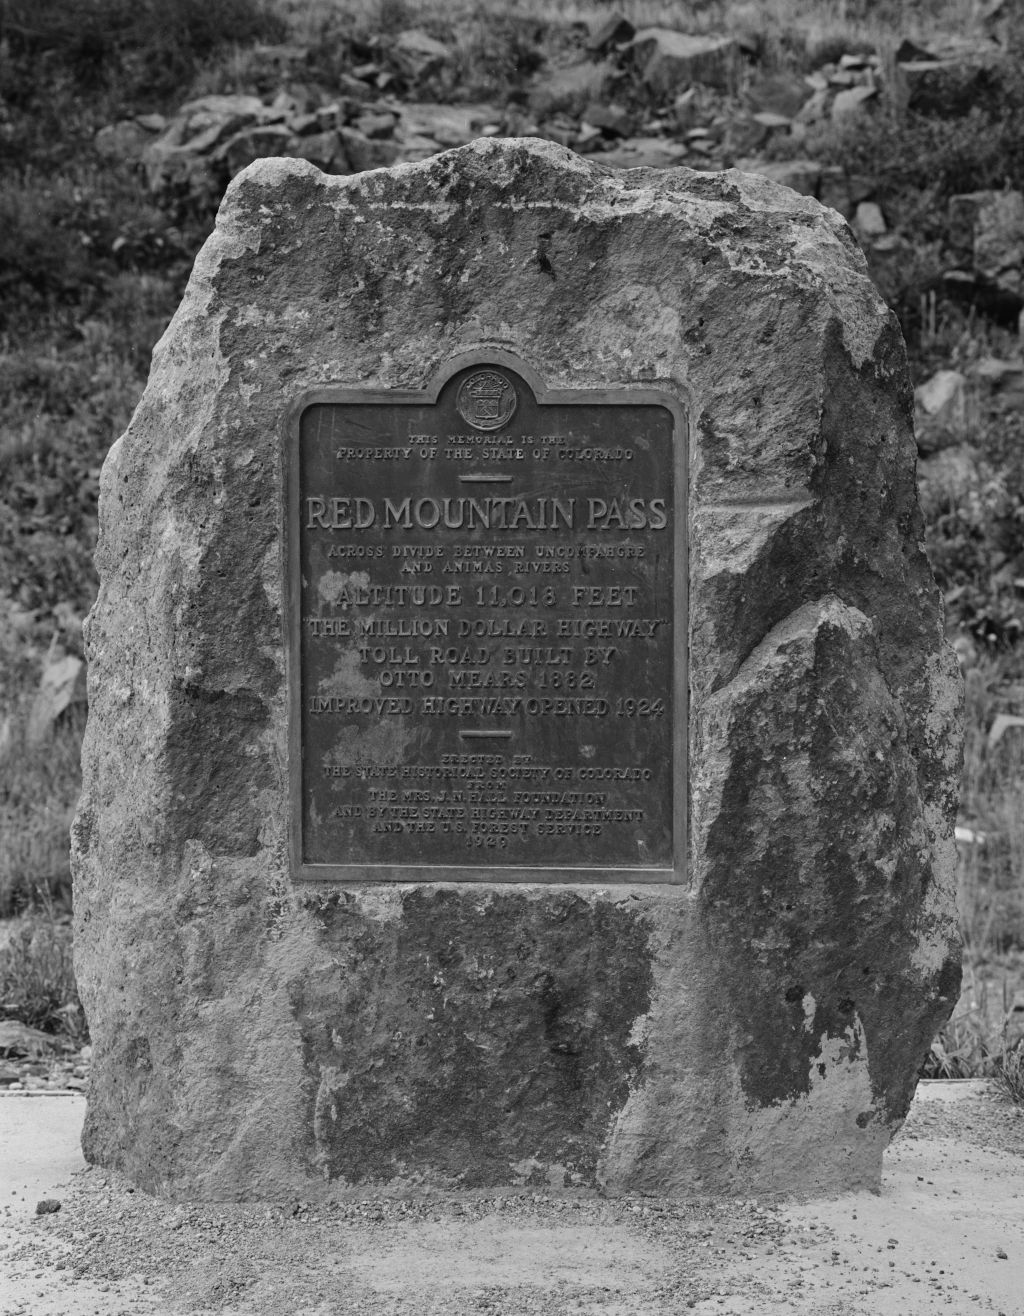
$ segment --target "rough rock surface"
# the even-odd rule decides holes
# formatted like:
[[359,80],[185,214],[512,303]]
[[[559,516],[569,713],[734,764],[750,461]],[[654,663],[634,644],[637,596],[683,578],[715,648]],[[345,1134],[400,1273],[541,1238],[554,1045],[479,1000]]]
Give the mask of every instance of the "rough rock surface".
[[[99,599],[88,623],[90,702],[82,799],[73,834],[77,973],[95,1044],[85,1154],[170,1197],[325,1196],[358,1184],[482,1187],[525,1182],[666,1194],[811,1194],[878,1185],[882,1150],[906,1114],[926,1045],[958,995],[951,836],[958,762],[959,683],[924,554],[915,490],[911,395],[901,340],[842,221],[817,203],[752,175],[607,171],[547,142],[487,141],[391,170],[337,179],[296,160],[263,160],[233,182],[177,315],[156,350],[148,391],[102,475]],[[690,425],[690,863],[684,887],[301,886],[288,875],[285,645],[281,560],[283,416],[301,391],[325,385],[417,389],[454,355],[484,347],[536,363],[550,388],[656,386],[680,398]]]

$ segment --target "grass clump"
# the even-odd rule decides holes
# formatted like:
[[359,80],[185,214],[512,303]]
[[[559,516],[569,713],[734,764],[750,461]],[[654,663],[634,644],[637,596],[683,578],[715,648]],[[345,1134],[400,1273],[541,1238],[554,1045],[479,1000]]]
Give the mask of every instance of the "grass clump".
[[922,1075],[927,1078],[949,1079],[988,1078],[997,1080],[1015,1102],[1024,1105],[1024,1011],[1015,1008],[1015,983],[1019,978],[1019,964],[1009,961],[981,972],[968,961],[964,989],[951,1020],[933,1042]]
[[975,839],[959,846],[958,905],[968,957],[980,961],[999,954],[1024,951],[1024,809],[1024,726],[1010,724],[1001,732],[997,721],[1001,715],[1013,717],[1021,711],[1024,688],[1011,678],[1016,666],[1012,657],[982,660],[966,674],[965,750],[961,797],[961,818]]
[[962,840],[958,845],[957,905],[965,947],[964,987],[952,1017],[934,1041],[921,1074],[931,1078],[998,1078],[1016,1102],[1024,1103],[1024,810],[1024,727],[1011,724],[1000,731],[999,716],[1017,716],[1024,688],[1016,683],[1017,662],[1013,652],[983,657],[966,672],[965,751],[961,796]]
[[23,718],[7,715],[7,742],[0,765],[0,832],[6,840],[0,850],[0,918],[7,918],[31,908],[42,897],[53,905],[70,908],[71,886],[69,859],[69,831],[79,793],[81,736],[84,728],[84,710],[80,706],[64,715],[45,742],[33,746],[26,742]]
[[0,1017],[14,1018],[27,1025],[48,1032],[62,1034],[76,1041],[86,1041],[86,1025],[73,971],[71,926],[68,917],[58,917],[52,907],[16,923],[10,931],[6,945],[0,945]]
[[1003,1051],[1000,1057],[996,1076],[1009,1097],[1015,1104],[1024,1106],[1024,1039],[1018,1039],[1013,1046]]

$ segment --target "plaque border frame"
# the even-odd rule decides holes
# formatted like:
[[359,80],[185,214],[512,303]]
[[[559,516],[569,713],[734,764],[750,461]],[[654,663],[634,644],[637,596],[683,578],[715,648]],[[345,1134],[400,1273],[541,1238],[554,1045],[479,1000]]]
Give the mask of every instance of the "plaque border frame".
[[[564,389],[549,389],[538,371],[521,358],[501,348],[482,347],[446,358],[434,371],[423,389],[388,389],[327,385],[303,391],[286,408],[282,446],[281,563],[286,641],[284,648],[288,711],[287,768],[289,783],[288,857],[291,881],[312,883],[450,885],[475,884],[610,885],[619,884],[685,887],[688,881],[689,795],[689,605],[689,428],[687,411],[679,398],[659,388],[642,385]],[[470,366],[490,364],[504,366],[524,378],[539,405],[659,405],[673,416],[673,689],[673,858],[672,867],[547,867],[532,865],[489,866],[481,864],[308,864],[302,858],[301,633],[300,516],[291,514],[293,502],[299,497],[300,418],[309,406],[320,404],[434,404],[450,378]]]

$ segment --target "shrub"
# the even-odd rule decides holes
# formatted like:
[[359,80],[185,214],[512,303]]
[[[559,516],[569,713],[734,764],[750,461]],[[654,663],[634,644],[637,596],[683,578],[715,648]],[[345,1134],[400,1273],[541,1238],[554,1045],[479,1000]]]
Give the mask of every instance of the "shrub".
[[76,342],[63,344],[60,350],[33,345],[0,357],[0,479],[6,494],[0,505],[0,580],[25,608],[47,610],[64,601],[80,615],[87,610],[96,587],[91,555],[94,548],[99,467],[109,446],[124,429],[142,388],[150,345],[163,325],[172,293],[164,284],[139,276],[121,276],[108,289],[108,307],[120,306],[119,320],[89,319],[79,326]]
[[846,126],[822,125],[811,133],[801,149],[824,164],[841,167],[847,175],[873,179],[875,195],[892,227],[903,240],[897,256],[867,252],[872,275],[888,303],[897,313],[908,339],[919,325],[921,296],[942,290],[942,273],[958,263],[950,243],[948,203],[952,196],[979,190],[1024,186],[1024,72],[1017,66],[1000,72],[997,89],[959,116],[941,117],[905,109],[893,93],[881,98],[875,110]]
[[926,550],[936,578],[948,601],[950,615],[991,650],[1013,646],[1024,636],[1024,616],[1018,583],[1024,567],[1021,557],[1021,532],[1024,527],[1024,487],[1012,487],[1005,471],[939,508],[926,528]]
[[884,102],[879,111],[842,130],[832,130],[820,145],[829,163],[840,164],[850,173],[875,177],[890,206],[897,204],[902,218],[914,220],[929,236],[944,233],[946,221],[944,206],[949,197],[976,190],[1003,186],[1007,180],[1018,187],[1024,180],[1024,83],[1012,87],[998,113],[975,107],[962,117],[945,119],[901,110],[891,102]]
[[36,308],[96,288],[98,276],[82,233],[76,230],[73,219],[74,191],[60,179],[54,187],[34,180],[26,183],[10,182],[0,191],[0,304],[15,304],[24,309]]
[[282,40],[287,32],[283,20],[259,0],[97,0],[4,0],[0,15],[0,39],[6,40],[15,55],[48,60],[67,69],[78,85],[89,87],[118,80],[126,93],[151,99],[182,89],[202,62],[222,46],[262,40]]

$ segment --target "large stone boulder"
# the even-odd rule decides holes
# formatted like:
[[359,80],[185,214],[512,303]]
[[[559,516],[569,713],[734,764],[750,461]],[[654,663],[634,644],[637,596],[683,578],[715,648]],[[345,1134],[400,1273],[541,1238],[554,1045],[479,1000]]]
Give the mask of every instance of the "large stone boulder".
[[[816,202],[753,175],[605,170],[547,142],[488,139],[414,165],[334,178],[297,159],[261,160],[233,181],[176,316],[156,349],[147,393],[102,471],[99,597],[88,623],[89,705],[83,792],[73,835],[77,972],[95,1049],[83,1145],[90,1162],[121,1168],[146,1189],[176,1198],[320,1197],[367,1185],[472,1187],[537,1183],[668,1194],[800,1195],[879,1187],[882,1152],[907,1112],[923,1056],[959,991],[952,836],[959,758],[959,681],[925,556],[915,488],[913,406],[902,341],[842,220]],[[283,456],[289,412],[306,391],[327,388],[419,391],[467,353],[521,362],[551,389],[657,389],[687,415],[689,476],[676,508],[688,517],[688,615],[676,614],[677,663],[689,662],[689,705],[674,712],[690,768],[674,781],[690,840],[669,883],[497,883],[482,859],[473,882],[297,882],[289,864],[288,625],[282,566]]]

